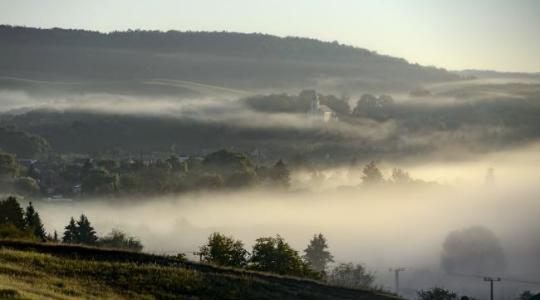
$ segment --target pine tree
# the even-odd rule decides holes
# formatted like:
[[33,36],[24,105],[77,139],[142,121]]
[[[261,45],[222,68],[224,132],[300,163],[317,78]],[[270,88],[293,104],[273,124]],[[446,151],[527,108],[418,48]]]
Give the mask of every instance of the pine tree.
[[8,198],[0,202],[0,225],[6,225],[10,224],[22,231],[26,229],[24,217],[23,210],[15,197],[8,197]]
[[78,243],[84,244],[91,245],[95,244],[98,239],[95,231],[87,217],[83,214],[82,214],[79,219],[76,223],[77,227],[78,239]]
[[26,209],[24,217],[25,223],[27,230],[35,236],[43,241],[45,241],[47,236],[43,225],[41,219],[39,215],[35,210],[32,204],[32,202],[30,202]]
[[271,172],[271,179],[278,185],[284,187],[288,187],[290,183],[290,172],[284,162],[281,159],[272,167]]
[[328,262],[334,262],[333,257],[329,251],[327,251],[328,247],[326,239],[322,234],[314,235],[314,236],[307,247],[304,251],[305,252],[304,259],[311,267],[314,270],[321,273],[325,272]]
[[80,242],[79,241],[77,224],[72,216],[69,223],[65,228],[64,234],[62,239],[63,243],[67,243],[71,244]]
[[374,161],[371,161],[370,163],[366,165],[363,169],[363,174],[362,178],[364,184],[375,184],[382,183],[384,180],[383,176],[381,172]]

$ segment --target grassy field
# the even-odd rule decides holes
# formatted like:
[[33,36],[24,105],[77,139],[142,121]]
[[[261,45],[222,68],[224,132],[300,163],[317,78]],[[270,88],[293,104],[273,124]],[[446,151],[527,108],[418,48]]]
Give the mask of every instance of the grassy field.
[[89,247],[48,244],[2,240],[0,244],[0,299],[275,299],[398,299],[389,295],[368,291],[336,287],[314,281],[291,277],[219,267],[186,261],[169,257],[113,250],[98,249]]

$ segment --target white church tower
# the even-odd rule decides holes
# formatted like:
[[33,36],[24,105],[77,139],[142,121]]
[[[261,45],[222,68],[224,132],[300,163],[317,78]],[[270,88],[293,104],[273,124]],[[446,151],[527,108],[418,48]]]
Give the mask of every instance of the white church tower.
[[334,121],[338,121],[337,115],[332,109],[325,105],[320,105],[320,100],[318,94],[314,92],[310,103],[310,107],[307,113],[307,116],[314,119],[320,120],[324,122]]

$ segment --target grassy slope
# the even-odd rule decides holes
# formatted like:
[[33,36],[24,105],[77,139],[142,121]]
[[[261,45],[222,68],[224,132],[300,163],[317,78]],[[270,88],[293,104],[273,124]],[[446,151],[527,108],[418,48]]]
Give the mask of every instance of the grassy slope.
[[398,299],[391,296],[367,291],[335,287],[308,280],[213,266],[190,262],[183,262],[170,258],[153,255],[75,246],[58,245],[11,241],[0,241],[0,300],[11,295],[25,299],[113,299],[117,298],[144,299],[302,299]]

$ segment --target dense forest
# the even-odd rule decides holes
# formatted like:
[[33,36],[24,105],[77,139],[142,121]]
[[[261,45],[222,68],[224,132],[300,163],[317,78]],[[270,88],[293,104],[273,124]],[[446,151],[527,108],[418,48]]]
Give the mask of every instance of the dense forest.
[[[0,39],[2,43],[0,50],[0,76],[43,80],[92,81],[115,80],[117,84],[127,84],[119,81],[165,78],[250,90],[287,89],[314,86],[327,79],[336,80],[328,89],[356,90],[360,87],[374,89],[409,89],[422,83],[455,80],[461,77],[442,69],[411,64],[402,59],[381,55],[374,52],[337,43],[294,37],[279,37],[256,33],[250,34],[223,32],[137,31],[103,33],[80,30],[27,28],[27,27],[0,26]],[[137,85],[123,86],[125,93]],[[9,87],[13,82],[2,82]]]

